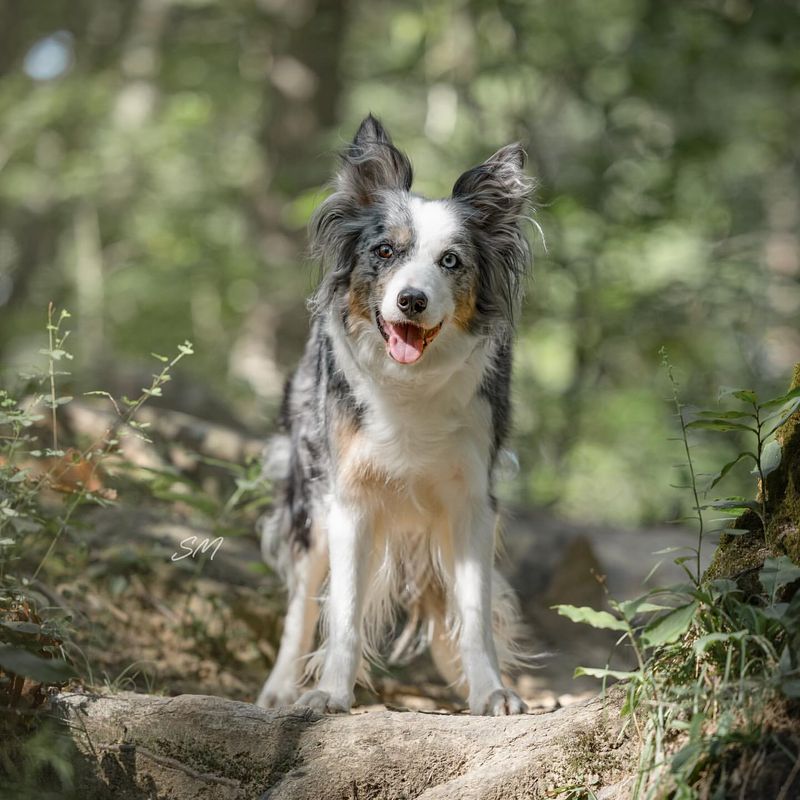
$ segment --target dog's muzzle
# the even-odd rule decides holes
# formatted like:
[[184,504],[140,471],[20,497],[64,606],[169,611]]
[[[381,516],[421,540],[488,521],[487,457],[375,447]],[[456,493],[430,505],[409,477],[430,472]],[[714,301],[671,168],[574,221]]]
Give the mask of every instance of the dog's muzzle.
[[387,345],[388,354],[397,362],[403,364],[409,364],[414,363],[422,357],[424,351],[442,329],[443,321],[431,329],[426,329],[414,321],[392,322],[385,321],[380,312],[376,312],[376,322],[379,330]]

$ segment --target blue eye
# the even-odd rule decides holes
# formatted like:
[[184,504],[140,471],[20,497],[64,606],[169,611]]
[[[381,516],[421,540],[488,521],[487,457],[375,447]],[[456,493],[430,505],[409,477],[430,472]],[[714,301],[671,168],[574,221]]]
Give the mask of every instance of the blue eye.
[[455,254],[451,252],[447,252],[441,257],[440,264],[447,269],[452,269],[456,268],[459,264],[459,259]]

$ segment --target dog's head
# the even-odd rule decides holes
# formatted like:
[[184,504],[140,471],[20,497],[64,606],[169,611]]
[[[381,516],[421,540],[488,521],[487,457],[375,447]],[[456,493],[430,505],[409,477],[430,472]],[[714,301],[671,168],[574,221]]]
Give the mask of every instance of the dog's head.
[[474,348],[474,339],[512,324],[522,291],[522,280],[530,258],[523,227],[533,184],[523,171],[525,154],[520,144],[507,145],[484,162],[463,174],[456,182],[450,198],[431,201],[411,193],[412,169],[409,159],[394,146],[382,125],[371,114],[363,121],[351,145],[344,151],[333,194],[320,206],[311,223],[313,249],[326,267],[315,300],[316,310],[332,310],[363,357],[382,358],[408,369],[419,362],[432,364]]

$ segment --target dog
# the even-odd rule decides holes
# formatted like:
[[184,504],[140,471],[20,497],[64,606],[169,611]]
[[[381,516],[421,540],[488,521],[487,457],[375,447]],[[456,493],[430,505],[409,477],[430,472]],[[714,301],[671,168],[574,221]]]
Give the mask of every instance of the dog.
[[[396,147],[381,123],[369,114],[342,155],[332,194],[320,204],[310,223],[311,252],[322,264],[321,282],[310,300],[311,330],[302,359],[286,385],[277,434],[268,447],[264,473],[275,481],[275,508],[261,522],[263,558],[284,576],[288,589],[288,608],[278,657],[256,703],[264,708],[295,703],[323,713],[350,712],[356,680],[368,681],[364,663],[380,657],[382,643],[403,610],[408,623],[399,649],[424,640],[443,678],[466,694],[472,715],[516,715],[528,710],[518,695],[502,683],[500,671],[517,659],[517,610],[512,590],[493,568],[497,509],[493,486],[510,423],[510,383],[513,335],[531,255],[524,229],[529,216],[533,182],[524,171],[525,153],[520,144],[510,144],[458,178],[448,199],[429,200],[411,192],[413,166]],[[309,670],[318,676],[317,687],[297,697]],[[321,611],[321,647],[313,649]]]

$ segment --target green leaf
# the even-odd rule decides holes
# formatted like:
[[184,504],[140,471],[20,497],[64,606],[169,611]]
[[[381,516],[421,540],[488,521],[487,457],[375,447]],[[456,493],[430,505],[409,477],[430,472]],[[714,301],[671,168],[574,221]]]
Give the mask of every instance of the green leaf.
[[755,392],[751,390],[744,390],[731,387],[721,387],[718,393],[718,400],[721,400],[731,396],[744,402],[755,404],[757,403],[757,396]]
[[[765,477],[772,473],[780,466],[782,454],[780,444],[775,440],[771,440],[763,449],[761,455],[761,471]],[[758,474],[757,466],[751,474]]]
[[655,562],[645,577],[642,581],[642,585],[646,585],[655,574],[660,567],[664,560],[660,560]]
[[732,410],[730,411],[702,411],[697,413],[698,417],[717,419],[723,420],[749,418],[755,418],[755,414],[751,412],[747,412]]
[[742,430],[754,433],[758,431],[753,427],[740,423],[731,422],[723,419],[699,419],[691,422],[686,425],[686,429],[698,429],[720,431]]
[[637,676],[639,672],[631,671],[623,671],[601,668],[576,667],[573,677],[577,677],[586,676],[600,678],[610,677],[622,680],[628,680]]
[[784,555],[778,558],[770,557],[765,560],[764,565],[759,574],[759,579],[766,592],[772,599],[780,588],[800,578],[800,566],[794,564],[788,556]]
[[796,387],[782,395],[760,404],[760,409],[767,409],[780,407],[790,401],[800,397],[800,387]]
[[[779,666],[778,664],[779,673],[784,676],[794,672],[794,666],[793,661],[797,660],[793,656],[793,652],[788,643],[784,647],[779,660]],[[796,595],[796,597],[800,597],[800,595]]]
[[706,491],[709,491],[715,487],[728,473],[738,463],[746,458],[751,458],[754,462],[758,462],[755,454],[748,452],[742,452],[733,460],[724,465],[720,471],[714,476]]
[[778,621],[782,621],[786,614],[789,608],[789,603],[777,603],[763,609],[764,617]]
[[753,404],[757,404],[758,400],[757,396],[755,392],[751,390],[741,390],[733,393],[734,397],[744,402],[752,403]]
[[740,641],[749,633],[745,630],[733,632],[730,633],[718,632],[705,635],[697,639],[692,645],[695,653],[699,655],[703,653],[714,643],[722,643],[730,641]]
[[705,505],[699,507],[701,510],[710,509],[725,510],[732,511],[747,510],[760,511],[760,505],[754,501],[749,501],[739,498],[730,498],[723,500],[717,500]]
[[620,612],[625,618],[629,620],[637,614],[642,613],[655,612],[669,610],[671,607],[651,602],[645,596],[628,601],[624,601],[617,604]]
[[64,397],[59,397],[54,400],[50,398],[46,398],[44,402],[47,407],[52,409],[68,403],[74,398],[71,396],[62,396]]
[[649,624],[642,635],[642,640],[646,647],[655,647],[673,642],[687,632],[694,618],[695,613],[699,605],[696,600],[686,605],[677,608]]
[[627,626],[625,622],[604,611],[600,611],[587,607],[576,607],[572,605],[557,605],[552,607],[561,615],[566,617],[574,622],[587,624],[595,628],[614,630],[627,631]]
[[780,417],[779,421],[771,428],[767,434],[767,437],[775,433],[796,413],[800,410],[800,400],[797,400],[789,405],[786,409],[776,416]]
[[741,591],[740,590],[736,582],[730,579],[723,578],[712,581],[708,586],[713,597],[719,597],[734,593]]
[[689,742],[674,755],[670,762],[670,769],[673,774],[678,773],[684,769],[687,765],[691,765],[699,759],[703,752],[702,745],[697,742]]
[[0,645],[0,666],[6,671],[27,677],[42,683],[63,683],[76,674],[71,665],[61,659],[46,659],[36,655],[22,648],[9,645]]

